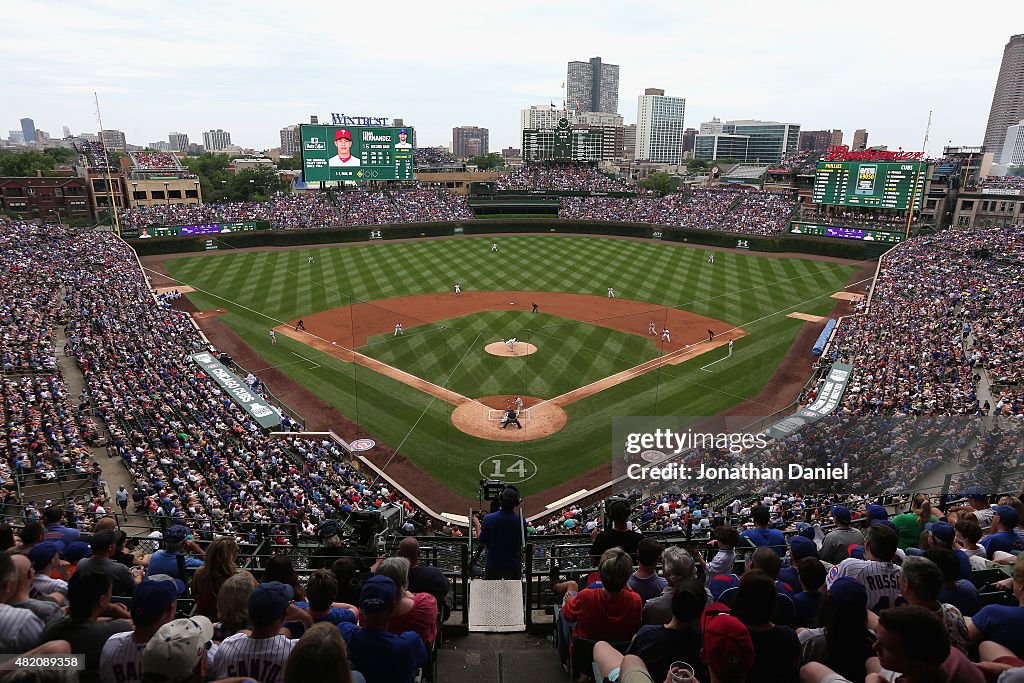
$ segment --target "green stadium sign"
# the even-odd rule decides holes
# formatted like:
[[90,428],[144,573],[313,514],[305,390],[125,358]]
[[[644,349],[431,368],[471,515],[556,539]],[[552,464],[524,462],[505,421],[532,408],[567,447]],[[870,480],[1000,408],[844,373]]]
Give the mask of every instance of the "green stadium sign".
[[914,210],[920,210],[924,188],[924,162],[895,163],[846,161],[825,161],[818,163],[812,193],[812,203],[817,204],[839,205],[885,209],[906,210],[910,205],[913,197]]

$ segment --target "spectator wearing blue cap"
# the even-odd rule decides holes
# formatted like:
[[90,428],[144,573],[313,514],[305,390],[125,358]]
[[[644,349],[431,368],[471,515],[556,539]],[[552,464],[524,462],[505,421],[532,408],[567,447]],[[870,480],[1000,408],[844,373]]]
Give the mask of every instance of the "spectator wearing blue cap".
[[[186,578],[179,573],[178,556],[183,554],[183,549],[189,534],[187,529],[179,524],[170,527],[164,535],[163,539],[166,547],[153,553],[150,557],[146,575],[164,574],[181,579]],[[185,568],[195,568],[203,566],[203,561],[189,556],[183,556]]]
[[215,655],[213,665],[214,678],[250,677],[264,683],[278,683],[283,680],[284,670],[289,654],[298,641],[279,634],[285,621],[300,621],[307,630],[313,623],[309,613],[293,604],[294,592],[291,586],[277,581],[271,581],[257,586],[248,599],[248,614],[252,627],[251,633],[240,632],[227,638],[222,642]]
[[885,521],[889,519],[888,512],[884,506],[876,504],[867,504],[865,507],[865,512],[869,521],[869,525],[873,525],[881,521]]
[[[69,563],[60,559],[60,554],[64,549],[64,544],[59,541],[44,541],[37,544],[29,551],[28,556],[35,572],[31,593],[33,597],[37,598],[61,596],[57,600],[63,603],[63,598],[67,596],[69,574]],[[53,578],[49,575],[54,572],[58,573],[61,578]]]
[[812,557],[818,561],[818,550],[816,544],[811,540],[796,533],[788,538],[790,548],[788,556],[789,562],[784,562],[778,573],[778,578],[790,586],[795,594],[801,591],[798,564],[804,557]]
[[980,540],[980,545],[985,548],[988,560],[992,560],[996,552],[1012,553],[1024,550],[1024,544],[1013,531],[1019,521],[1019,515],[1016,509],[1007,505],[998,505],[993,508],[991,527],[992,532]]
[[872,645],[875,638],[868,628],[867,590],[853,578],[843,577],[835,581],[830,589],[824,596],[816,628],[799,630],[798,635],[801,645],[802,664],[813,661],[822,663],[851,681],[862,681],[866,675],[866,660],[873,656]]
[[923,556],[927,550],[934,548],[953,550],[956,556],[959,564],[960,578],[970,579],[972,570],[969,556],[964,551],[957,548],[955,543],[956,539],[956,531],[952,525],[944,521],[937,521],[926,525],[927,535],[923,537],[924,541],[920,548],[908,547],[905,552],[909,556]]
[[142,656],[146,645],[161,627],[174,619],[177,607],[177,598],[186,588],[181,581],[165,575],[157,575],[140,583],[135,590],[130,611],[133,624],[133,631],[113,634],[103,646],[100,656],[99,677],[101,683],[128,683],[140,680],[142,671]]
[[393,634],[388,629],[388,622],[396,602],[397,590],[391,578],[376,574],[364,583],[360,595],[359,608],[363,623],[362,628],[350,623],[343,623],[338,626],[348,647],[354,669],[362,674],[368,683],[411,683],[417,670],[427,663],[426,649],[420,637],[413,631],[407,631],[401,634]]
[[966,500],[966,505],[955,505],[949,508],[949,521],[955,524],[954,515],[958,517],[963,512],[973,512],[983,532],[987,532],[990,528],[994,510],[990,503],[990,495],[987,490],[979,486],[970,486],[963,492],[963,496]]
[[832,515],[836,525],[834,529],[824,536],[819,554],[820,559],[831,564],[838,564],[849,556],[848,547],[864,544],[864,536],[859,530],[851,528],[851,512],[847,506],[837,505],[832,507]]

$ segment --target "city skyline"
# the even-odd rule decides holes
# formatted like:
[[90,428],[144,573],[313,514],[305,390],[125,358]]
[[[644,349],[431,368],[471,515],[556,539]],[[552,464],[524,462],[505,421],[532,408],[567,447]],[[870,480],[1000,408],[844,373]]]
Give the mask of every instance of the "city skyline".
[[[567,63],[597,55],[619,67],[619,109],[627,124],[636,123],[636,98],[653,85],[686,99],[689,122],[747,118],[798,122],[805,130],[868,128],[871,144],[919,150],[930,109],[935,114],[928,152],[935,156],[945,144],[981,145],[1004,45],[1016,27],[993,36],[989,18],[1012,15],[1013,2],[1001,2],[957,19],[956,31],[986,37],[968,51],[953,51],[939,63],[912,35],[941,36],[951,28],[938,14],[919,7],[866,2],[859,16],[882,15],[887,21],[854,26],[843,8],[793,1],[785,12],[752,3],[691,7],[655,1],[641,14],[607,8],[527,2],[510,7],[482,7],[441,20],[437,8],[405,3],[383,17],[373,8],[360,6],[281,13],[271,7],[185,3],[164,18],[160,33],[145,30],[151,19],[145,8],[95,0],[69,6],[49,1],[34,8],[34,24],[47,26],[47,50],[38,50],[39,35],[26,21],[13,25],[0,51],[7,68],[0,112],[0,130],[17,130],[22,118],[32,118],[41,130],[98,131],[92,92],[99,92],[105,127],[125,131],[129,144],[144,145],[179,130],[197,141],[209,128],[224,127],[240,147],[278,148],[281,128],[317,116],[323,121],[333,112],[401,118],[416,129],[419,146],[449,146],[452,128],[469,119],[490,130],[491,148],[519,147],[519,111],[551,101],[561,108]],[[448,50],[425,50],[431,35],[467,35],[475,31],[489,36],[486,43],[504,47],[461,59]],[[415,26],[424,43],[417,49],[374,49],[381,36],[367,27],[385,20]],[[95,54],[97,37],[107,33],[137,61],[105,63],[102,70],[82,54]],[[314,44],[333,56],[311,60],[279,48],[286,36],[303,36],[301,52]],[[342,18],[358,29],[339,42],[332,33]],[[786,19],[806,10],[816,21],[795,23]],[[247,40],[227,40],[223,27]],[[728,25],[728,41],[715,29]],[[517,41],[529,34],[529,46]]]

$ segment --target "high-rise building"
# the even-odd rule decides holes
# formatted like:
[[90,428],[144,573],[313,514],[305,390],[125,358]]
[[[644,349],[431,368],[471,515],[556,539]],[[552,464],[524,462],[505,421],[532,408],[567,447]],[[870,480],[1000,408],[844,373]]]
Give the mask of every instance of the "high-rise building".
[[867,142],[869,133],[864,129],[857,129],[854,133],[852,143],[852,151],[863,151],[867,149]]
[[682,145],[682,152],[685,154],[694,152],[695,147],[695,140],[699,130],[692,128],[686,128],[684,131]]
[[300,153],[300,132],[299,125],[290,125],[280,129],[280,152],[281,156],[290,157],[297,157]]
[[638,96],[636,145],[634,155],[635,160],[669,164],[679,164],[682,160],[682,142],[684,130],[685,98],[666,96],[663,89],[648,88],[643,95]]
[[489,150],[489,129],[473,126],[459,126],[452,129],[452,152],[457,157],[465,158],[487,154]]
[[616,113],[596,112],[584,112],[576,117],[577,128],[581,127],[603,131],[604,148],[602,154],[602,160],[613,160],[623,158],[624,136],[624,120],[622,115]]
[[521,110],[520,123],[521,131],[529,129],[534,130],[553,129],[557,127],[558,121],[562,118],[567,118],[572,124],[575,118],[571,112],[567,112],[556,108],[553,104],[548,105],[534,105],[527,109]]
[[833,129],[831,132],[830,146],[841,146],[843,143],[843,131],[840,129]]
[[159,151],[166,152],[171,151],[171,147],[168,141],[156,141],[154,142],[150,142],[146,147]]
[[123,152],[127,150],[126,138],[124,132],[116,129],[106,129],[99,133],[102,142],[108,152],[117,151]]
[[1001,157],[1008,128],[1024,118],[1024,34],[1012,35],[1005,47],[992,101],[983,143],[984,151],[993,153],[995,163],[1007,163]]
[[189,144],[189,139],[187,134],[172,132],[168,135],[168,140],[171,150],[172,151],[186,151]]
[[603,63],[600,57],[595,57],[586,62],[574,61],[568,63],[566,85],[566,108],[572,112],[595,112],[618,113],[619,66]]
[[37,135],[35,125],[33,119],[29,118],[23,118],[20,120],[24,144],[31,144],[37,141]]
[[637,127],[635,123],[624,126],[623,131],[623,148],[622,155],[624,159],[634,159],[635,155],[637,134]]
[[203,137],[205,150],[209,152],[222,151],[231,146],[231,140],[230,133],[221,129],[212,130],[212,129],[203,133]]
[[69,126],[65,125],[62,127],[63,137],[66,139],[72,137],[71,134]]
[[799,151],[823,151],[831,146],[832,136],[832,131],[826,130],[818,130],[816,131],[801,131],[799,137]]
[[695,156],[706,160],[725,159],[734,159],[742,162],[767,164],[778,163],[783,157],[797,152],[800,132],[799,124],[754,120],[735,120],[722,122],[715,118],[711,122],[701,123],[701,132],[695,140]]
[[10,130],[8,139],[11,144],[24,144],[24,136],[23,131],[19,130]]
[[1017,165],[1024,164],[1024,119],[1018,123],[1010,126],[1006,130],[1005,138],[1000,158],[1001,164],[1010,165]]

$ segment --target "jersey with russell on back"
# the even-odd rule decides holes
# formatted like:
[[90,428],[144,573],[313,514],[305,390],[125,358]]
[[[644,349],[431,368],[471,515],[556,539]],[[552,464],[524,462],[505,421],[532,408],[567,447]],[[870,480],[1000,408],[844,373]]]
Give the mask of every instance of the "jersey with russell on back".
[[899,587],[900,567],[892,563],[852,558],[847,558],[829,570],[826,579],[827,586],[830,588],[833,582],[840,577],[850,577],[862,584],[867,590],[868,599],[867,604],[869,609],[877,613],[880,610],[896,606],[904,602]]

